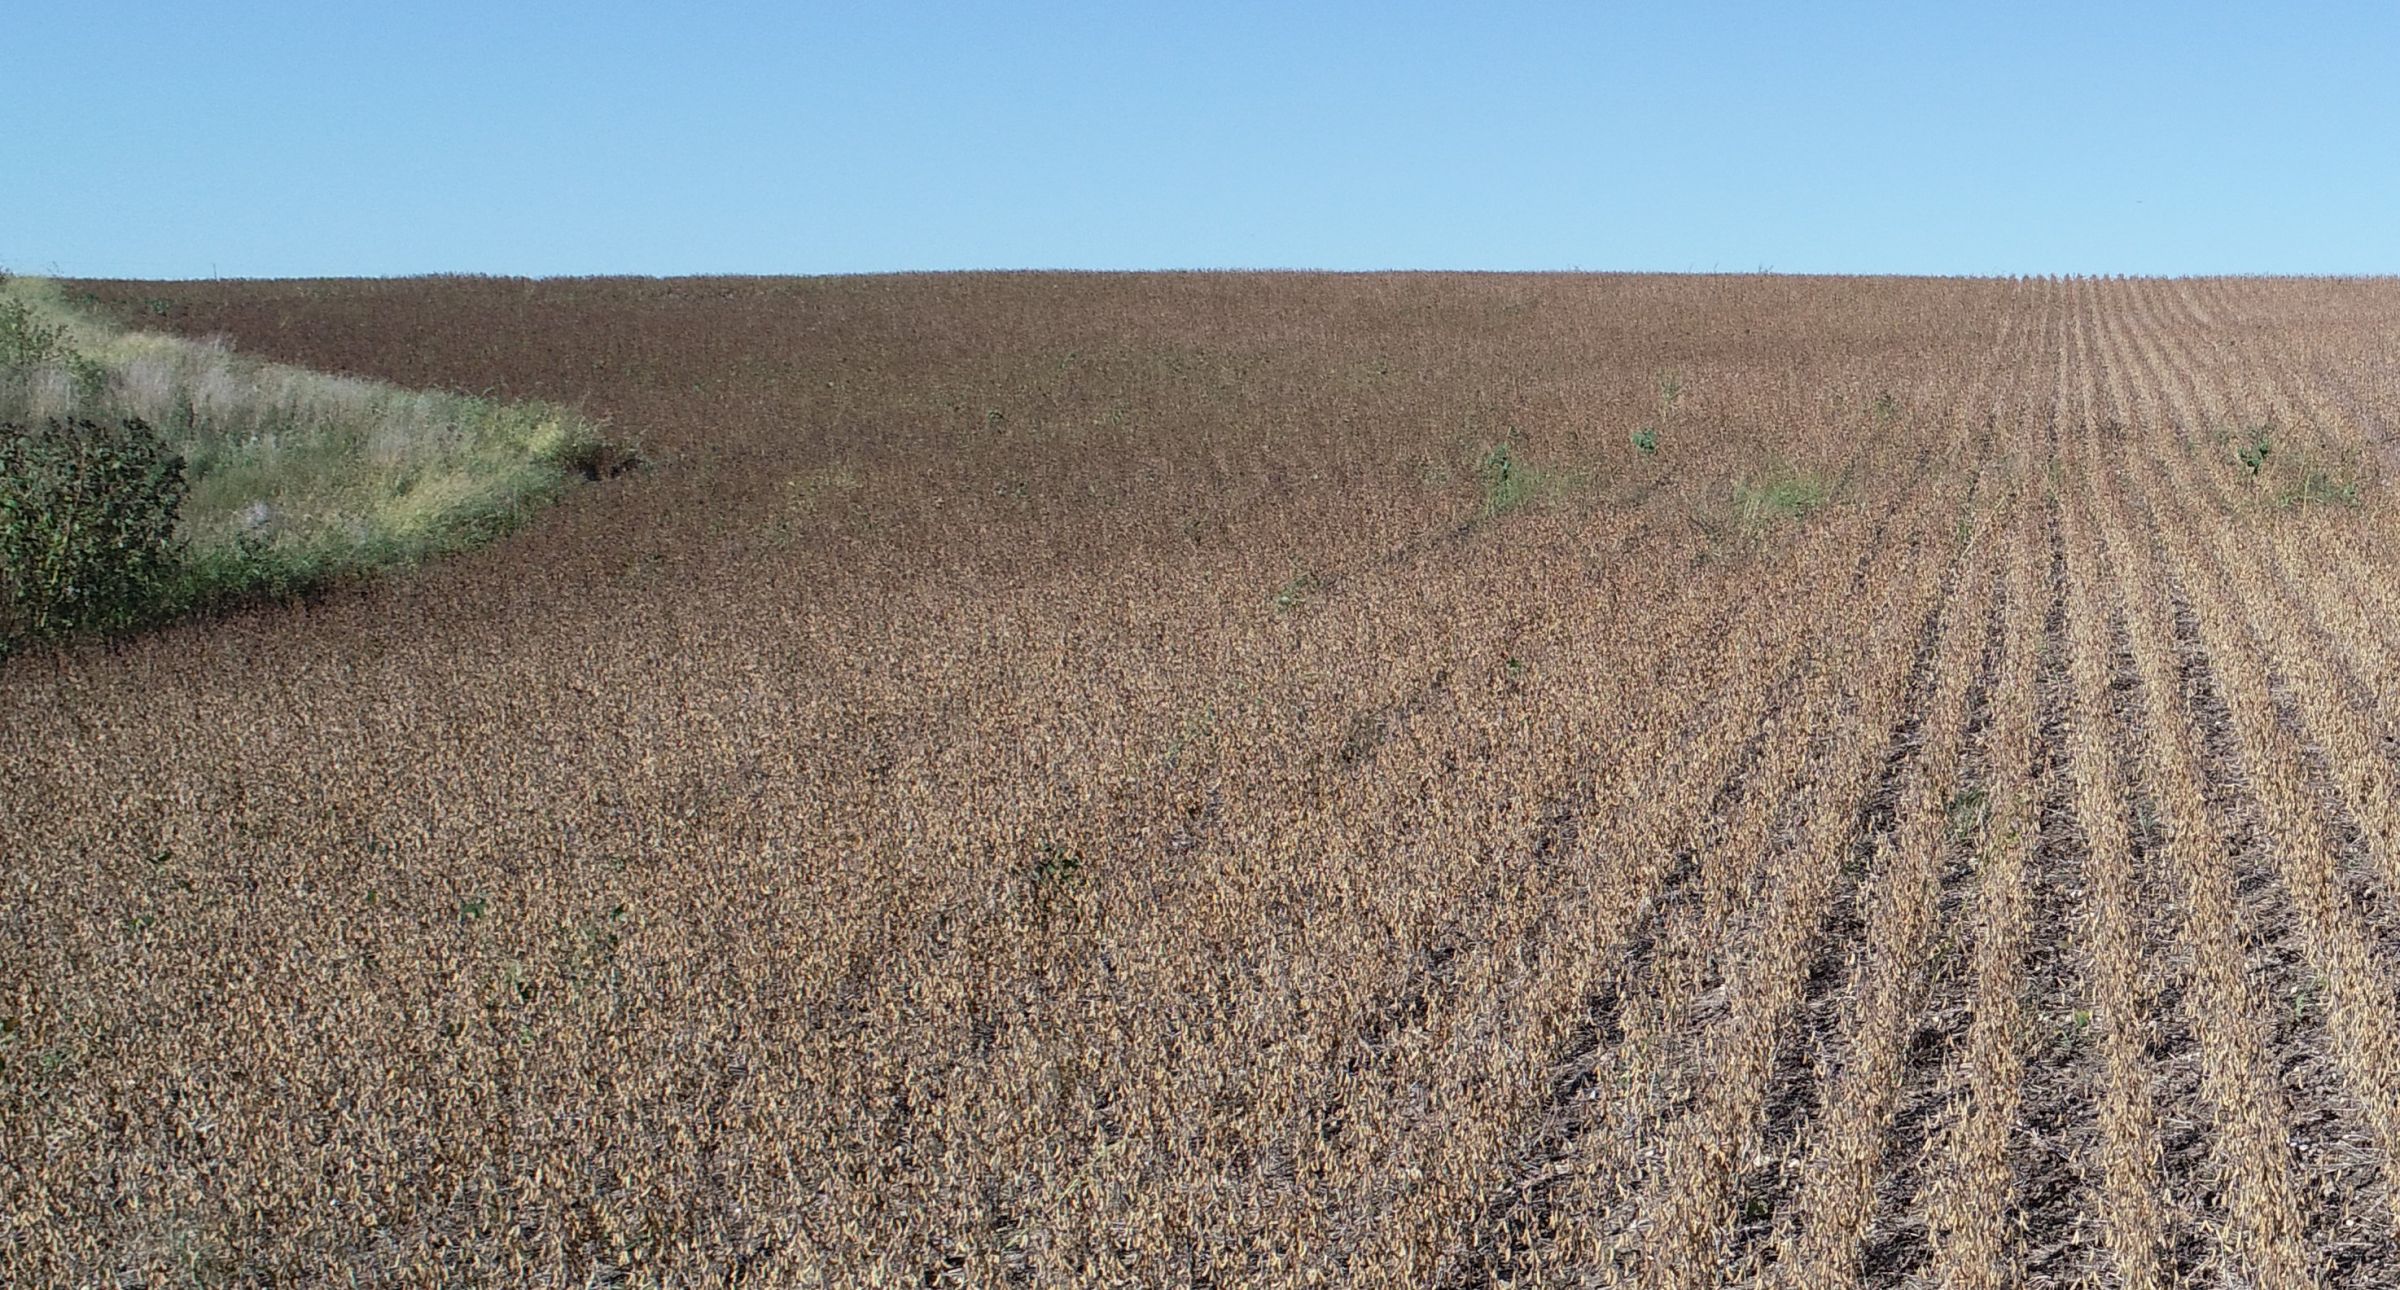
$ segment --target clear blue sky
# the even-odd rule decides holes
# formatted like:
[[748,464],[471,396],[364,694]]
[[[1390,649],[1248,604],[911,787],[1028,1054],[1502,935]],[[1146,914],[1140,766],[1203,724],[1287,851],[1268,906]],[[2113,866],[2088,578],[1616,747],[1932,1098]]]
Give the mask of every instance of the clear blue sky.
[[12,88],[0,110],[0,264],[24,272],[127,276],[819,272],[998,267],[1570,268],[1822,272],[2393,272],[2400,261],[2400,6],[1937,4],[1898,5],[876,4],[193,3],[16,0],[0,12]]

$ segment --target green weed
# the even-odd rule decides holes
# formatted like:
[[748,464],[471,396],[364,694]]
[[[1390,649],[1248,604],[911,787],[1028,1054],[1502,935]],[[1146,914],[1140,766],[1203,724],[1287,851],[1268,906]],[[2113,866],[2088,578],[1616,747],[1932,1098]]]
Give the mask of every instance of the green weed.
[[1488,522],[1520,509],[1537,499],[1556,492],[1574,482],[1575,477],[1527,460],[1513,434],[1486,446],[1475,462],[1474,473],[1482,495],[1477,522]]
[[2071,1013],[2062,1028],[2064,1037],[2070,1045],[2080,1043],[2095,1020],[2094,1013],[2089,1009],[2078,1008]]
[[1653,454],[1659,446],[1662,436],[1671,428],[1676,408],[1684,388],[1681,378],[1673,375],[1663,375],[1658,379],[1657,386],[1659,401],[1658,415],[1655,421],[1637,428],[1630,433],[1629,440],[1635,449],[1645,455]]
[[2272,425],[2258,427],[2237,438],[2234,444],[2234,453],[2239,464],[2255,479],[2261,474],[2274,452]]
[[2284,455],[2277,470],[2271,499],[2279,509],[2295,511],[2319,507],[2354,509],[2362,505],[2368,472],[2357,456],[2317,449],[2305,449]]
[[1831,484],[1822,474],[1780,465],[1755,479],[1741,481],[1735,487],[1734,508],[1736,519],[1744,529],[1755,534],[1780,523],[1798,520],[1825,505],[1830,496]]
[[2280,498],[2283,505],[2294,509],[2316,506],[2359,507],[2362,499],[2361,486],[2356,479],[2332,472],[2320,467],[2302,469]]
[[1699,555],[1703,561],[1737,553],[1743,545],[1758,542],[1784,524],[1798,521],[1830,502],[1835,483],[1821,473],[1779,463],[1753,476],[1737,481],[1729,491],[1697,505],[1687,512],[1687,519],[1710,545]]
[[1045,923],[1063,908],[1086,879],[1085,860],[1081,853],[1062,843],[1045,840],[1036,844],[1032,858],[1023,872],[1033,910]]
[[1954,794],[1949,805],[1948,816],[1950,831],[1954,840],[1963,843],[1971,840],[1989,818],[1989,799],[1987,791],[1979,787],[1967,787],[1959,790]]

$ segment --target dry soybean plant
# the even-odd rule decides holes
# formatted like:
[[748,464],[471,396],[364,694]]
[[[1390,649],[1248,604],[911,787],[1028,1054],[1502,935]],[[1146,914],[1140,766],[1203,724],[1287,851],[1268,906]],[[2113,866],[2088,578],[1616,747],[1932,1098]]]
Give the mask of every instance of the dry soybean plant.
[[[2348,281],[1173,274],[66,285],[91,306],[304,369],[589,406],[673,462],[484,548],[312,603],[0,664],[0,1283],[27,1284],[1910,1286],[2400,1285],[2400,714],[2400,562],[2379,480],[2400,400],[2383,355],[2400,287]],[[120,395],[209,399],[208,376],[133,364]],[[2283,496],[2272,471],[2339,462],[2343,493]],[[2255,471],[2216,431],[2278,427]],[[72,372],[24,396],[73,399]],[[1632,452],[1626,426],[1673,425]]]

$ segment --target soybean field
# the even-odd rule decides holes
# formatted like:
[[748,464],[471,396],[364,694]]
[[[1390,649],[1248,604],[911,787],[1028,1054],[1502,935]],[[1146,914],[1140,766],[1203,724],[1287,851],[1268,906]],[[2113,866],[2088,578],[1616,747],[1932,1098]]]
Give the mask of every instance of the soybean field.
[[322,372],[580,409],[641,442],[645,468],[590,486],[490,545],[280,603],[0,663],[0,1283],[30,1285],[1434,1286],[2400,1286],[2400,280],[1226,273],[65,284],[90,308]]

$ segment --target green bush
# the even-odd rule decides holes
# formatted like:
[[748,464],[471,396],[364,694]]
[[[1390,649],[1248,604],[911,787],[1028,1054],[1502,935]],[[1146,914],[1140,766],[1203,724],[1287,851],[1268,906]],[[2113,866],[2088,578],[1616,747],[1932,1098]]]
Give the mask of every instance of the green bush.
[[0,368],[26,370],[66,359],[70,353],[67,343],[67,330],[64,326],[45,323],[28,304],[15,298],[0,296]]
[[120,630],[156,615],[174,588],[181,564],[181,545],[176,536],[177,512],[187,489],[183,461],[148,424],[134,417],[112,423],[78,418],[30,424],[0,424],[0,654],[29,639],[89,630]]

